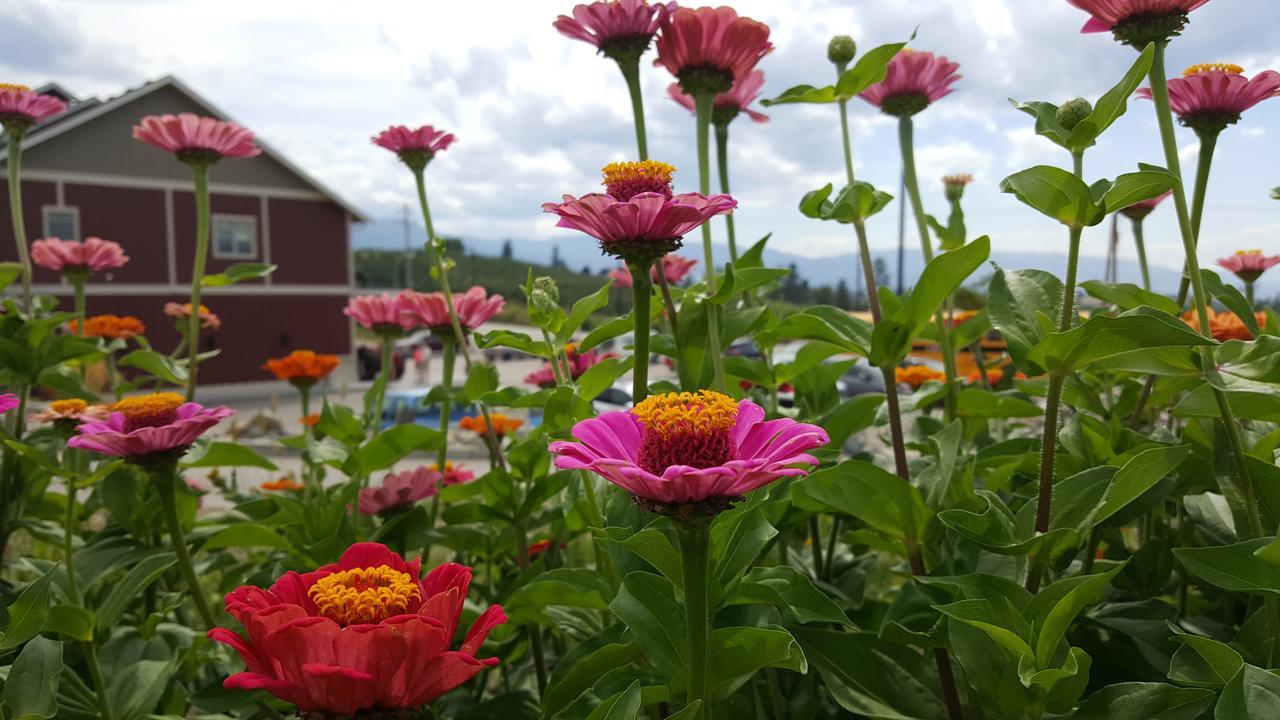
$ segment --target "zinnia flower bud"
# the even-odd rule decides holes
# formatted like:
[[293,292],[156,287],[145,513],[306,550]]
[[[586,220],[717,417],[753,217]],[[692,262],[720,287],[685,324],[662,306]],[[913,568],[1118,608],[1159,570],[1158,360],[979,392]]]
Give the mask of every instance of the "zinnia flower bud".
[[1077,97],[1068,101],[1059,107],[1056,116],[1056,121],[1066,130],[1070,131],[1093,112],[1093,107],[1085,98]]
[[827,52],[828,58],[832,63],[842,67],[852,61],[856,54],[856,45],[853,39],[847,35],[837,35],[832,38],[829,43]]
[[966,186],[973,181],[973,176],[968,174],[946,175],[942,179],[946,199],[951,202],[958,202],[962,197]]

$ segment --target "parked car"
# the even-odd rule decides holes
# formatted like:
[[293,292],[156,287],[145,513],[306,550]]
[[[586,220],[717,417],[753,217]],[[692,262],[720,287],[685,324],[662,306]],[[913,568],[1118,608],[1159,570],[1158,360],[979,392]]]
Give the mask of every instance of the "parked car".
[[[381,370],[381,350],[371,345],[362,345],[357,348],[356,360],[358,380],[367,381],[376,379]],[[398,345],[393,354],[393,379],[399,379],[403,374],[407,360],[412,354],[412,350],[403,353]]]

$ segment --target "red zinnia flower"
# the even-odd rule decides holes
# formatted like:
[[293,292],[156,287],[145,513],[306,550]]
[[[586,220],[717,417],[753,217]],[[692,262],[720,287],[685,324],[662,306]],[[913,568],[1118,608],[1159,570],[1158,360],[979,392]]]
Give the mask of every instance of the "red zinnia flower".
[[453,563],[441,565],[420,579],[420,559],[409,562],[379,543],[356,543],[335,563],[304,574],[289,571],[268,589],[243,586],[226,595],[225,608],[244,627],[247,637],[221,627],[210,630],[207,637],[235,648],[248,668],[223,682],[228,689],[265,690],[305,712],[349,717],[366,710],[418,709],[470,679],[482,669],[497,664],[497,658],[476,658],[491,629],[507,621],[501,606],[491,605],[473,624],[458,651],[450,650],[471,582],[472,568]]
[[436,495],[443,478],[436,469],[425,466],[421,466],[410,471],[388,474],[380,487],[363,488],[359,491],[358,508],[360,512],[369,515],[377,515],[409,508],[420,500]]
[[[753,70],[744,77],[737,80],[729,91],[716,95],[713,106],[713,123],[720,124],[729,122],[741,112],[745,112],[752,120],[758,123],[768,122],[768,116],[748,107],[758,98],[764,83],[764,72],[760,70]],[[679,83],[672,83],[668,88],[669,95],[676,102],[691,112],[696,112],[694,99],[683,91]]]
[[860,97],[888,114],[900,117],[914,115],[953,91],[952,85],[962,77],[956,74],[959,65],[933,53],[911,50],[903,47],[889,62],[884,80],[869,87],[861,93]]
[[1183,16],[1208,2],[1208,0],[1066,0],[1072,5],[1090,14],[1091,18],[1082,29],[1083,33],[1103,32],[1114,29],[1123,23],[1172,16]]
[[234,122],[208,117],[201,117],[191,113],[182,113],[178,115],[145,116],[138,125],[133,128],[133,137],[154,147],[173,153],[180,161],[201,164],[213,163],[222,158],[244,158],[258,156],[262,151],[253,144],[254,136],[252,132]]
[[680,7],[661,20],[661,31],[656,44],[658,56],[655,65],[664,67],[676,77],[685,91],[691,94],[708,93],[714,95],[729,91],[737,80],[745,78],[762,58],[772,50],[768,26],[749,18],[741,17],[730,7],[703,7],[695,9]]
[[[1250,79],[1243,76],[1243,68],[1237,65],[1216,63],[1196,65],[1184,70],[1184,77],[1170,79],[1167,83],[1171,108],[1183,125],[1199,130],[1219,132],[1228,125],[1238,122],[1242,113],[1265,99],[1280,96],[1280,73],[1271,70],[1263,71]],[[1150,88],[1140,88],[1137,92],[1140,97],[1151,99]]]

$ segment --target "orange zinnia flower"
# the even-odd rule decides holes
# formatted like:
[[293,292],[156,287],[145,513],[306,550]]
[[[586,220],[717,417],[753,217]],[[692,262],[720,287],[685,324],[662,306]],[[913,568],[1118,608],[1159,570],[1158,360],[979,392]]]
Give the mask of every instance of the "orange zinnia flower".
[[[221,322],[220,318],[202,303],[199,307],[199,316],[202,329],[213,330],[219,330]],[[164,314],[179,320],[190,318],[191,314],[191,303],[180,304],[175,302],[169,302],[164,305]]]
[[896,382],[900,384],[908,384],[914,389],[918,389],[927,382],[932,380],[945,381],[945,374],[923,365],[916,365],[909,367],[898,367],[895,371]]
[[262,368],[273,373],[278,379],[288,381],[296,385],[309,386],[322,379],[332,372],[339,365],[339,359],[336,355],[318,354],[310,350],[295,350],[285,357],[267,360]]
[[[108,340],[128,340],[145,333],[146,329],[144,324],[137,318],[132,316],[118,316],[110,314],[89,317],[85,320],[83,335],[90,337],[96,337]],[[74,334],[78,334],[78,320],[73,319],[67,323],[68,331]]]
[[[491,413],[489,417],[495,434],[500,438],[512,433],[524,424],[523,420],[508,417],[501,413]],[[488,430],[483,416],[463,416],[459,422],[459,428],[472,431],[479,435],[486,435]]]
[[304,489],[304,485],[288,477],[283,477],[273,481],[268,481],[261,484],[262,490],[277,491],[299,491]]
[[[1221,342],[1229,340],[1252,340],[1253,336],[1240,317],[1233,312],[1217,312],[1209,307],[1208,313],[1212,338]],[[1200,329],[1198,317],[1194,310],[1190,310],[1182,315],[1182,319],[1193,329],[1198,332]],[[1266,321],[1266,316],[1264,312],[1259,312],[1254,315],[1258,325],[1263,325]]]
[[307,427],[313,427],[319,424],[322,414],[314,413],[302,417],[298,420],[300,424]]

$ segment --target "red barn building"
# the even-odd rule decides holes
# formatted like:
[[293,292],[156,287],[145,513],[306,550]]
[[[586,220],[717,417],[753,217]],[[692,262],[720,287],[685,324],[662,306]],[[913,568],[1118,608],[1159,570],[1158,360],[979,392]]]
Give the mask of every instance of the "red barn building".
[[[132,127],[144,116],[187,112],[227,119],[226,115],[174,77],[165,77],[105,101],[75,98],[55,84],[39,89],[68,101],[69,110],[34,127],[23,140],[22,183],[27,240],[53,236],[73,240],[95,235],[121,244],[131,259],[123,268],[93,277],[87,288],[88,314],[135,315],[147,325],[150,342],[161,352],[172,350],[179,338],[172,319],[162,315],[165,302],[188,302],[195,243],[196,217],[190,170],[168,154],[131,138]],[[349,225],[365,220],[358,210],[258,139],[263,154],[253,158],[223,160],[210,171],[212,223],[207,273],[214,274],[239,261],[278,264],[278,269],[267,278],[204,291],[203,303],[222,319],[221,330],[202,334],[202,349],[220,348],[222,353],[201,365],[200,380],[210,383],[244,382],[270,379],[261,367],[264,360],[301,348],[342,355],[351,353],[351,327],[342,312],[354,286]],[[56,273],[36,267],[33,279],[35,292],[57,296],[69,310],[73,293]],[[16,259],[11,218],[0,221],[0,260]]]

